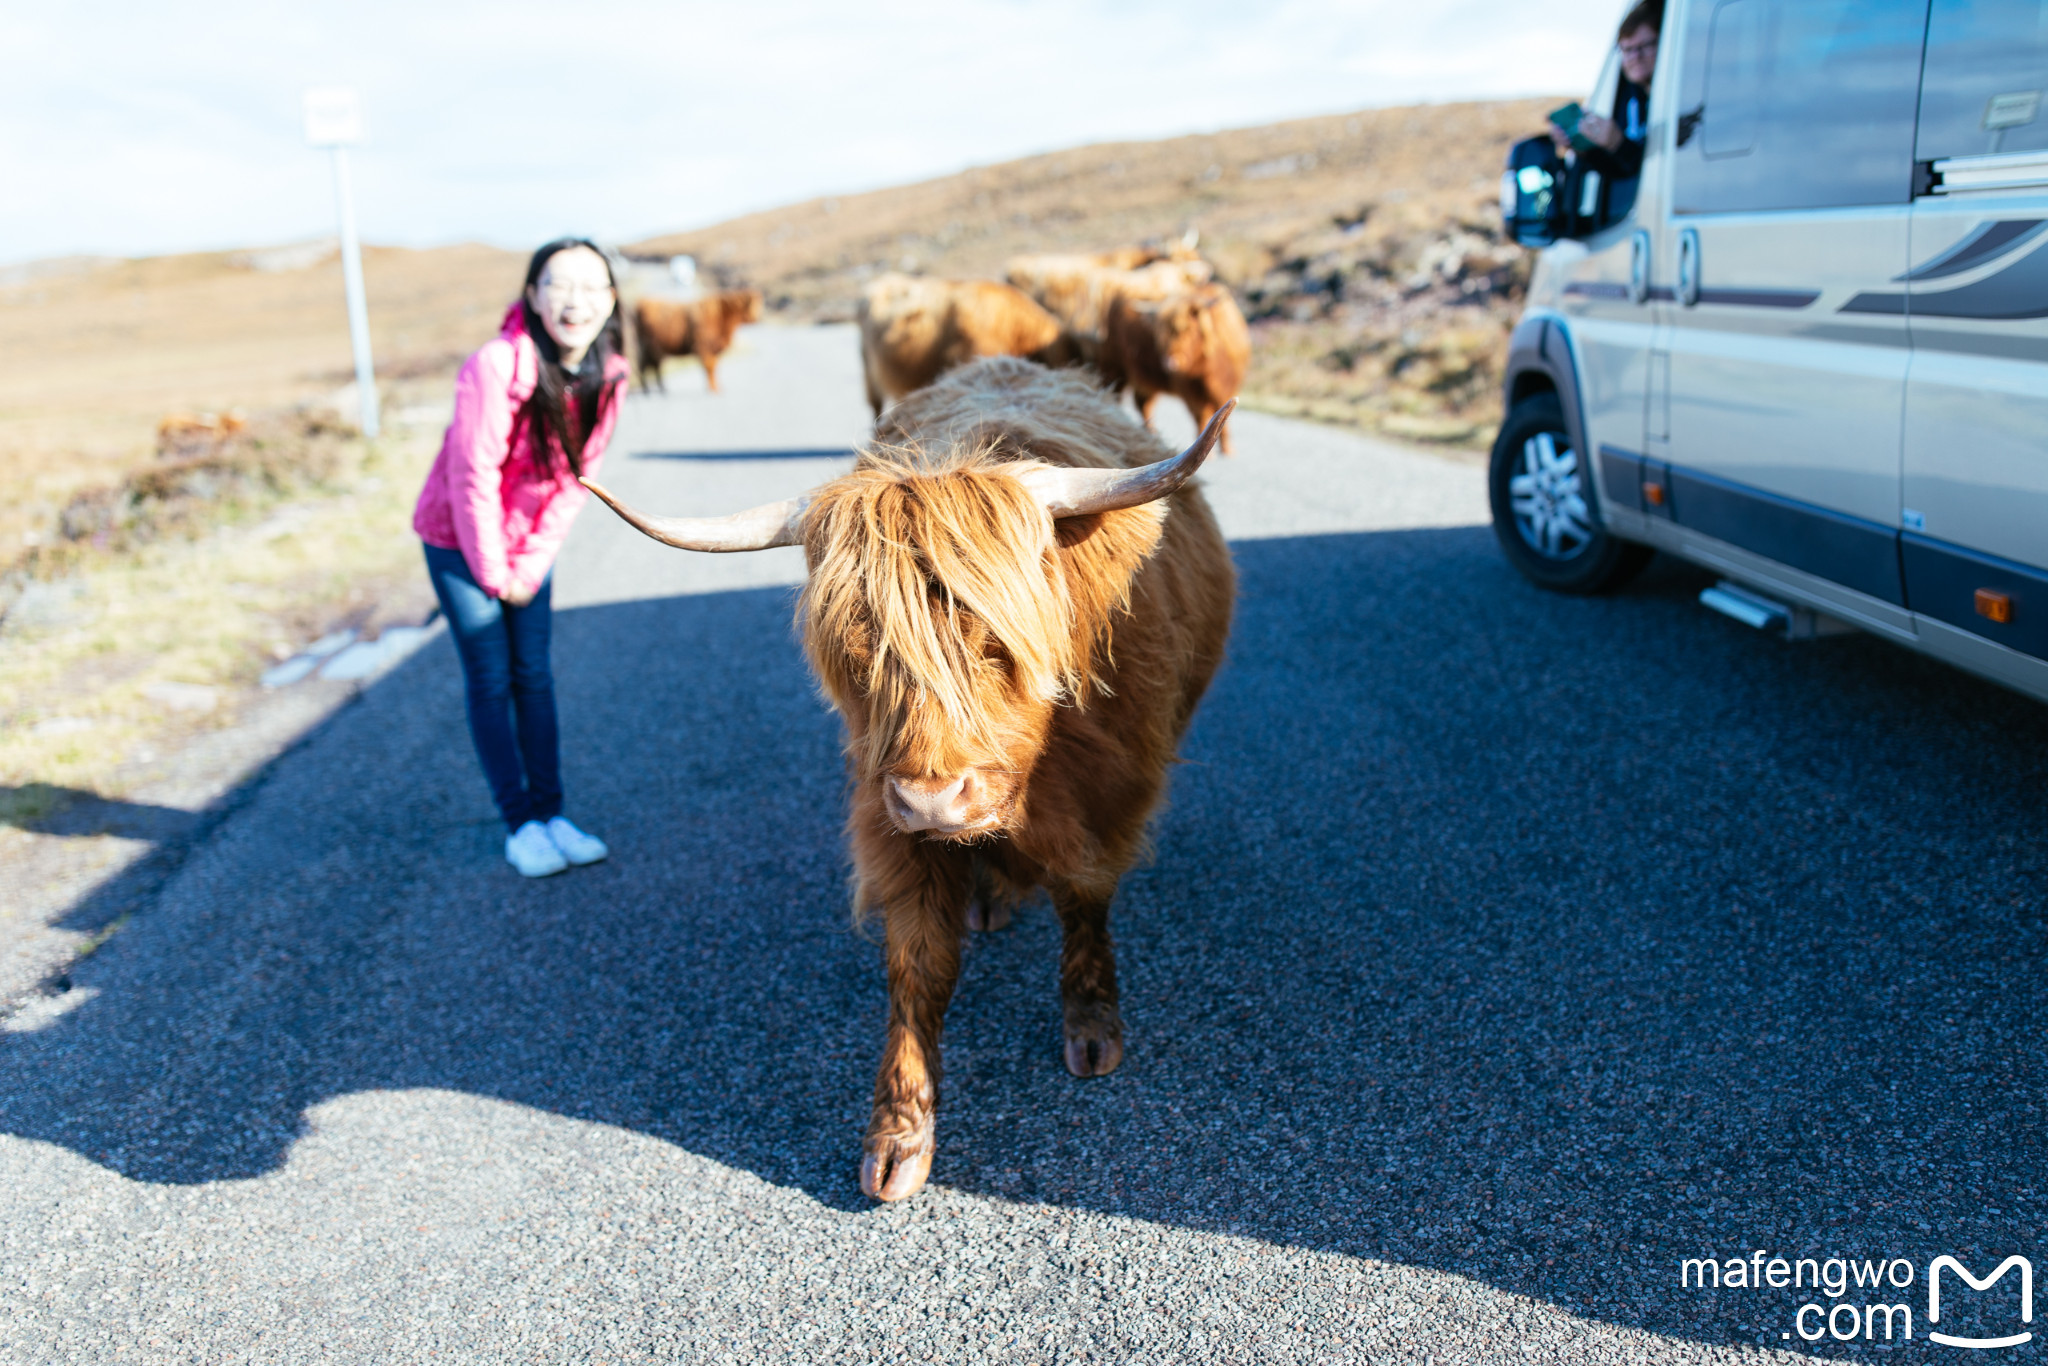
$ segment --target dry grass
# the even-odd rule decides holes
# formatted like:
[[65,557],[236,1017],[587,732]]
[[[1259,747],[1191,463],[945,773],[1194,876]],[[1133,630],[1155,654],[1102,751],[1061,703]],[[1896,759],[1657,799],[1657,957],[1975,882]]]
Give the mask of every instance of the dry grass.
[[[201,254],[127,261],[74,260],[9,271],[0,283],[0,488],[0,567],[50,535],[65,506],[81,492],[111,486],[154,461],[156,423],[171,412],[275,411],[321,400],[352,379],[340,267],[333,253],[290,269],[259,268],[295,262],[291,251]],[[464,356],[492,334],[505,303],[516,294],[524,259],[496,249],[466,246],[429,251],[367,248],[363,260],[381,388],[398,404],[441,392]]]
[[[885,268],[955,275],[997,275],[1010,255],[1172,237],[1192,226],[1255,322],[1255,361],[1246,397],[1262,405],[1426,435],[1474,438],[1490,419],[1495,362],[1481,339],[1503,330],[1519,295],[1519,272],[1500,270],[1491,199],[1505,145],[1540,125],[1547,100],[1382,109],[1157,142],[1106,144],[1013,161],[907,187],[805,203],[635,245],[644,254],[692,251],[719,277],[762,284],[784,318],[845,316],[864,281]],[[114,485],[155,460],[154,427],[169,412],[274,411],[318,401],[351,379],[339,265],[331,252],[284,249],[120,261],[75,259],[0,272],[0,506],[0,568],[48,537],[75,496]],[[369,248],[364,255],[374,342],[388,403],[438,399],[461,358],[488,337],[519,279],[520,255],[477,245],[427,251]]]
[[351,439],[326,452],[324,478],[297,485],[295,499],[215,507],[216,527],[193,538],[172,537],[92,557],[66,578],[35,583],[0,628],[0,789],[35,789],[39,783],[118,796],[193,732],[231,724],[264,668],[326,632],[345,626],[373,631],[395,621],[420,621],[431,602],[408,519],[418,485],[437,446],[435,428],[422,428],[370,447]]
[[693,253],[722,280],[759,285],[784,317],[847,317],[862,282],[887,269],[953,276],[999,276],[1008,257],[1027,251],[1088,250],[1199,231],[1202,249],[1236,291],[1254,325],[1254,360],[1245,398],[1258,406],[1371,427],[1414,438],[1484,445],[1499,420],[1498,383],[1506,336],[1527,278],[1521,251],[1500,240],[1495,204],[1499,171],[1509,144],[1540,129],[1551,99],[1375,110],[1149,143],[1103,144],[986,167],[911,186],[808,202],[634,245],[634,254]]
[[[492,334],[524,264],[513,254],[475,246],[433,251],[366,250],[365,271],[390,435],[374,449],[318,410],[352,375],[339,265],[331,252],[219,253],[135,261],[58,262],[8,272],[0,296],[0,522],[0,756],[0,786],[36,792],[38,783],[118,795],[195,731],[231,724],[266,664],[334,628],[421,618],[429,603],[408,519],[461,358]],[[157,423],[170,413],[245,411],[248,425],[230,440],[158,448]],[[214,704],[203,712],[165,703],[164,683],[191,708],[196,687],[213,690]]]
[[944,275],[993,275],[1015,253],[1089,248],[1201,230],[1203,249],[1237,279],[1263,273],[1275,250],[1362,209],[1407,204],[1418,221],[1447,221],[1492,203],[1506,146],[1543,125],[1544,99],[1373,110],[1157,142],[1103,144],[1014,161],[909,186],[807,202],[694,231],[653,238],[627,248],[637,254],[695,253],[702,263],[768,288],[774,306],[834,308],[852,299],[861,281],[882,269],[904,269]]
[[[375,449],[306,417],[352,378],[338,261],[319,249],[55,262],[0,272],[0,571],[29,604],[0,625],[0,784],[121,791],[137,761],[196,729],[226,724],[265,663],[336,626],[417,617],[427,604],[407,515],[460,359],[492,335],[524,264],[519,254],[466,245],[434,251],[366,250],[365,267],[381,389],[400,432]],[[691,251],[719,278],[762,285],[785,320],[847,315],[862,283],[881,270],[995,276],[1011,255],[1176,237],[1191,226],[1254,322],[1254,360],[1246,398],[1261,406],[1469,446],[1491,435],[1501,351],[1526,273],[1521,253],[1499,241],[1491,204],[1503,150],[1554,102],[1535,100],[1368,111],[1211,135],[1073,149],[871,194],[819,200],[637,245],[644,255]],[[249,431],[229,447],[157,453],[156,425],[168,413],[247,412]],[[183,713],[161,701],[165,682],[219,689],[215,710]]]

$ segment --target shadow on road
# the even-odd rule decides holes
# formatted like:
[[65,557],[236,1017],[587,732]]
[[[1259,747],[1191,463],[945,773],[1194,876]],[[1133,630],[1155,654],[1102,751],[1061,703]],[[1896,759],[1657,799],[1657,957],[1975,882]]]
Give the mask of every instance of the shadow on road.
[[[937,1184],[1449,1270],[1608,1320],[1715,1342],[1778,1341],[1751,1298],[1675,1290],[1682,1256],[2003,1254],[2040,1228],[2043,977],[2041,770],[2048,711],[1864,637],[1786,646],[1697,609],[1698,574],[1668,565],[1608,600],[1548,597],[1512,578],[1481,528],[1241,542],[1242,608],[1231,661],[1191,735],[1153,864],[1128,879],[1117,910],[1130,1054],[1116,1077],[1078,1084],[1059,1065],[1055,924],[1042,904],[973,946],[951,1019]],[[141,1182],[251,1178],[279,1167],[308,1107],[341,1093],[415,1086],[464,1090],[649,1134],[840,1207],[859,1208],[855,1158],[884,1010],[878,953],[845,927],[836,728],[800,668],[785,589],[687,597],[563,612],[556,632],[572,809],[614,842],[612,863],[532,885],[505,872],[464,734],[456,668],[444,641],[425,650],[268,775],[265,788],[193,856],[156,906],[75,975],[100,994],[43,1031],[0,1039],[0,1130],[65,1146]]]
[[35,833],[68,836],[110,835],[158,842],[184,834],[201,821],[196,812],[105,797],[93,791],[37,782],[16,786],[0,785],[0,823]]

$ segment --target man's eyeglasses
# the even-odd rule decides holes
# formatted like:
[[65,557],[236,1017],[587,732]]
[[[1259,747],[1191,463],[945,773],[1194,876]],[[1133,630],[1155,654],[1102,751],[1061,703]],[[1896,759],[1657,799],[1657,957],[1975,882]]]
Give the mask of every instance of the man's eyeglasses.
[[1637,43],[1624,43],[1619,45],[1619,50],[1624,57],[1636,57],[1655,52],[1659,44],[1655,38]]

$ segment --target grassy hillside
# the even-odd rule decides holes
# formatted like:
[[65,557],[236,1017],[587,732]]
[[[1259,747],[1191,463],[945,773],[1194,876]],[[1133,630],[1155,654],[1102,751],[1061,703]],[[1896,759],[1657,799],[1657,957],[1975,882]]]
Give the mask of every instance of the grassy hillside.
[[[523,257],[482,247],[365,251],[367,287],[388,435],[374,451],[317,409],[353,377],[340,272],[332,248],[293,248],[146,259],[45,262],[0,272],[0,593],[0,884],[31,876],[21,861],[40,845],[27,829],[82,790],[114,797],[161,778],[172,755],[202,733],[236,725],[255,696],[258,672],[325,633],[419,620],[429,601],[407,515],[449,404],[449,382],[461,358],[492,333],[521,276]],[[165,415],[241,410],[247,425],[223,440],[181,441],[159,454],[156,427]]]
[[[634,254],[695,253],[716,277],[763,285],[783,321],[848,316],[861,283],[884,269],[996,276],[1009,256],[1026,251],[1093,248],[1199,231],[1202,245],[1254,319],[1255,353],[1248,398],[1265,407],[1468,444],[1488,435],[1501,343],[1524,280],[1524,254],[1499,242],[1492,199],[1505,145],[1541,125],[1546,100],[1381,109],[1155,142],[1102,144],[994,165],[919,184],[805,203],[631,245]],[[156,422],[171,412],[275,411],[318,400],[351,380],[339,261],[318,246],[130,260],[75,259],[0,270],[0,569],[56,534],[68,503],[154,466]],[[365,265],[375,348],[387,406],[442,399],[456,363],[490,334],[519,277],[519,254],[462,245],[433,251],[368,248]]]
[[884,269],[967,276],[998,276],[1007,257],[1026,251],[1097,248],[1199,230],[1201,248],[1238,293],[1254,326],[1254,362],[1247,398],[1262,407],[1373,427],[1416,438],[1483,444],[1498,419],[1497,382],[1505,337],[1527,276],[1524,253],[1500,240],[1495,202],[1506,146],[1540,128],[1553,99],[1380,109],[1156,142],[1097,145],[989,166],[910,186],[812,201],[631,245],[634,255],[693,254],[720,279],[760,285],[786,318],[846,316],[862,282]]
[[[64,506],[83,491],[103,488],[155,462],[155,426],[167,413],[276,410],[319,399],[353,380],[339,259],[333,249],[313,246],[125,260],[85,259],[45,262],[0,273],[0,488],[0,568],[53,533]],[[364,266],[379,380],[393,387],[386,400],[405,403],[416,386],[440,392],[462,358],[491,334],[506,300],[516,293],[525,261],[512,253],[471,245],[424,251],[366,248]]]
[[[75,788],[114,795],[148,779],[153,764],[198,731],[234,724],[264,667],[328,632],[417,619],[427,604],[406,513],[445,416],[456,364],[492,334],[521,277],[522,255],[480,247],[365,251],[370,314],[390,436],[374,451],[318,413],[352,377],[340,271],[332,249],[315,246],[146,259],[49,261],[0,271],[0,665],[0,798]],[[995,276],[1016,252],[1110,246],[1196,230],[1255,323],[1248,399],[1264,407],[1467,446],[1485,442],[1496,419],[1498,368],[1526,270],[1524,254],[1498,240],[1493,188],[1506,144],[1540,125],[1546,100],[1372,111],[1204,136],[1083,148],[982,168],[917,185],[804,204],[634,245],[644,255],[691,251],[717,276],[763,285],[783,322],[849,315],[861,283],[884,269]],[[169,414],[239,411],[248,423],[229,439],[158,452],[157,423]],[[0,882],[8,870],[9,819],[0,808]]]

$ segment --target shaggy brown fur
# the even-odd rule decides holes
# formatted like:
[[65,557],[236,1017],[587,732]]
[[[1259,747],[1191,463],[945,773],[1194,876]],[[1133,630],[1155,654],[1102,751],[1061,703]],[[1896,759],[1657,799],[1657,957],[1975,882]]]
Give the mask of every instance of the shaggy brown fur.
[[[808,658],[844,721],[855,786],[848,825],[860,912],[883,922],[891,1009],[861,1178],[870,1195],[899,1200],[922,1186],[933,1155],[942,1025],[976,891],[1004,908],[1036,886],[1047,888],[1065,930],[1062,970],[1067,1065],[1079,1076],[1106,1074],[1120,1061],[1123,1039],[1107,913],[1121,877],[1139,856],[1179,741],[1224,652],[1235,588],[1230,556],[1202,494],[1191,484],[1159,503],[1054,522],[1014,475],[1021,462],[1100,467],[1146,465],[1171,453],[1084,377],[1005,357],[957,369],[894,407],[851,473],[817,490],[803,523],[809,578],[797,610]],[[938,780],[975,774],[976,825],[953,837],[908,832],[889,814],[888,782]]]
[[899,399],[932,383],[940,374],[984,356],[1033,356],[1058,339],[1059,324],[1016,288],[989,281],[954,281],[889,274],[868,284],[857,309],[867,397],[878,418],[886,401]]
[[[1231,293],[1222,285],[1210,284],[1155,300],[1123,297],[1112,303],[1099,370],[1114,391],[1128,386],[1148,427],[1152,404],[1161,393],[1170,393],[1184,402],[1200,428],[1222,404],[1238,395],[1249,362],[1250,340],[1247,324]],[[1220,441],[1223,452],[1231,452],[1227,422]]]
[[1053,365],[1097,365],[1101,356],[1109,310],[1117,298],[1160,298],[1209,282],[1212,269],[1185,247],[1168,254],[1134,248],[1092,255],[1049,254],[1014,257],[1005,270],[1009,283],[1025,292],[1061,322],[1061,340],[1041,358]]
[[660,370],[665,359],[695,354],[703,365],[710,391],[717,392],[716,368],[741,324],[760,321],[763,297],[758,289],[724,291],[695,301],[644,299],[637,304],[634,313],[639,375],[643,390],[665,387]]

